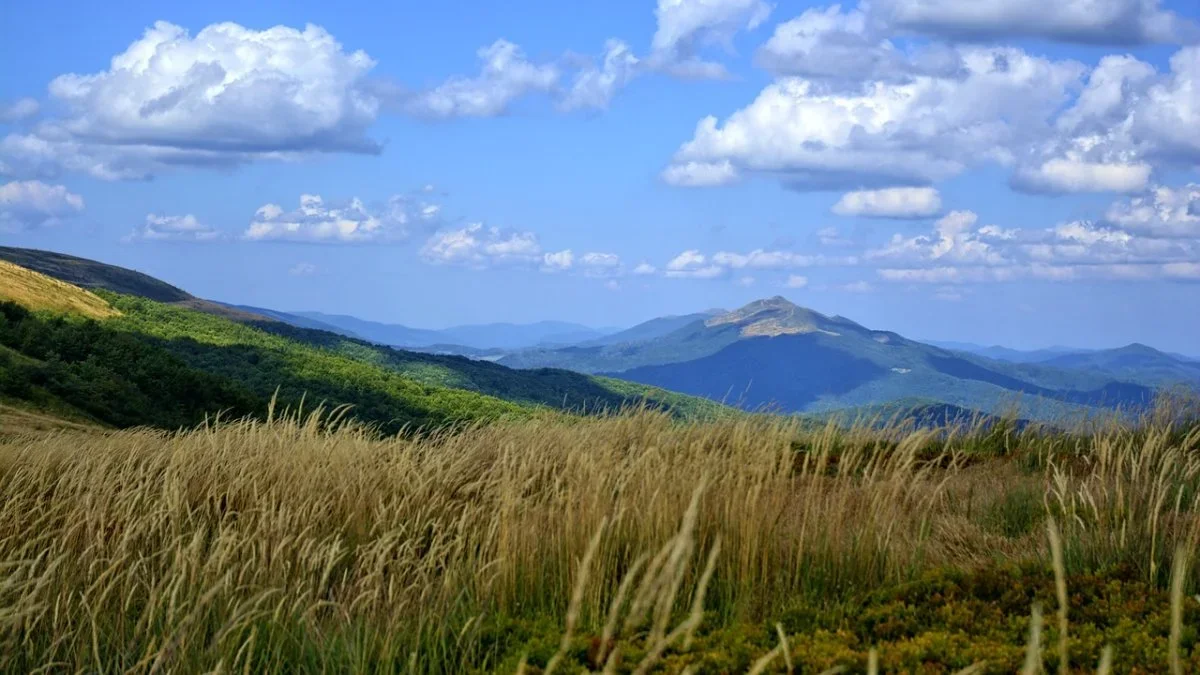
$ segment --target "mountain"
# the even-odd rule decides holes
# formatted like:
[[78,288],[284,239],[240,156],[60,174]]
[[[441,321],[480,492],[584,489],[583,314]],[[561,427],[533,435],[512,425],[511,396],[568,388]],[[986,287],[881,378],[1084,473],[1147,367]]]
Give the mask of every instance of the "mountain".
[[381,344],[409,348],[437,346],[443,350],[464,347],[463,352],[494,349],[509,350],[544,345],[567,345],[603,337],[606,331],[568,322],[545,321],[529,324],[500,323],[458,326],[439,330],[414,328],[401,325],[376,322],[345,315],[332,315],[319,312],[305,311],[290,314],[334,327],[338,331]]
[[[220,410],[234,416],[265,413],[272,398],[282,407],[349,404],[351,415],[389,432],[507,417],[568,413],[593,413],[639,403],[685,415],[720,413],[720,408],[709,402],[633,383],[553,369],[516,371],[489,362],[397,350],[331,332],[300,327],[246,310],[193,299],[167,303],[116,293],[94,284],[91,292],[34,271],[4,263],[0,267],[0,393],[0,400],[60,414],[64,417],[121,427],[143,425],[171,428],[194,425]],[[112,275],[101,263],[83,261],[94,276]],[[161,283],[151,279],[135,288],[157,294]],[[196,301],[222,310],[205,313],[191,308]]]
[[997,345],[987,346],[970,343],[943,341],[927,341],[928,344],[950,350],[970,353],[996,360],[1017,363],[1033,363],[1044,362],[1057,357],[1069,354],[1080,354],[1089,352],[1089,350],[1058,346],[1041,349],[1029,350],[1019,350]]
[[1181,356],[1169,354],[1139,343],[1134,343],[1120,348],[1062,355],[1046,360],[1043,364],[1054,367],[1093,370],[1121,379],[1133,379],[1152,382],[1159,386],[1166,386],[1180,384],[1200,385],[1200,364]]
[[1100,372],[1077,371],[1036,364],[1013,364],[940,348],[908,339],[893,332],[872,330],[844,317],[827,316],[777,297],[754,302],[735,311],[694,320],[667,334],[646,340],[607,345],[582,345],[558,349],[525,350],[502,358],[500,364],[522,367],[550,366],[609,375],[724,402],[748,409],[772,409],[784,412],[819,411],[875,405],[903,399],[918,399],[990,412],[1006,412],[1020,396],[1022,413],[1042,418],[1080,414],[1100,408],[1145,405],[1152,400],[1155,390],[1143,384],[1123,382]]
[[400,347],[412,347],[446,342],[438,331],[410,328],[402,325],[381,323],[357,318],[349,315],[329,314],[312,311],[289,312],[293,316],[333,327],[336,332],[356,337],[379,344]]
[[704,312],[677,316],[670,316],[657,318],[641,323],[623,331],[615,332],[596,338],[585,341],[578,341],[579,346],[598,346],[637,342],[661,337],[692,323],[705,320],[717,314],[724,313],[722,309]]

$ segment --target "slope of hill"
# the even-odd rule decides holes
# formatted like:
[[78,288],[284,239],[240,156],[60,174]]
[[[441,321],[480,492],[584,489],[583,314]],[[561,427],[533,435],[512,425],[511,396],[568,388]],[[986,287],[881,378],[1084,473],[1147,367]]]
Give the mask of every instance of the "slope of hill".
[[[4,284],[4,288],[22,289],[16,302],[0,303],[0,397],[116,426],[147,424],[169,428],[194,424],[220,409],[238,415],[264,411],[269,399],[277,393],[281,406],[294,406],[303,401],[353,405],[353,415],[394,432],[406,426],[432,426],[505,416],[527,416],[545,410],[592,412],[643,402],[683,414],[715,412],[720,406],[646,386],[554,370],[518,371],[471,359],[399,351],[325,331],[301,328],[234,308],[218,314],[191,310],[192,301],[165,303],[101,290],[91,293],[33,271],[8,265],[3,270],[23,284]],[[40,298],[60,301],[57,306],[36,302]]]
[[547,365],[601,373],[755,409],[765,408],[788,412],[818,411],[875,405],[892,400],[915,398],[991,412],[1007,411],[1022,396],[1022,414],[1042,418],[1084,414],[1100,408],[1142,405],[1154,398],[1153,389],[1137,384],[1121,383],[1106,374],[1036,365],[1009,364],[945,350],[908,339],[891,332],[871,330],[843,317],[827,316],[778,298],[757,301],[732,312],[692,322],[664,336],[639,342],[519,352],[501,359],[501,364],[525,367]]
[[74,313],[93,318],[106,318],[118,314],[105,300],[88,291],[6,261],[0,259],[0,300],[8,300],[35,309],[67,313]]
[[6,247],[0,247],[0,259],[86,289],[104,289],[119,293],[144,297],[161,302],[179,302],[194,299],[190,294],[176,287],[139,272],[82,258],[54,252]]

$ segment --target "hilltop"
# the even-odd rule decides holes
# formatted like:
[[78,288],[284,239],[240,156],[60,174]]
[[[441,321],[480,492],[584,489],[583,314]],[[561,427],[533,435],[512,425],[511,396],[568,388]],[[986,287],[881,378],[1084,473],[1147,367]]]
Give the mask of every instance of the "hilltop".
[[146,274],[125,268],[65,254],[41,250],[6,247],[0,247],[0,259],[22,267],[85,289],[103,289],[119,293],[143,297],[160,302],[182,302],[196,299],[192,295],[174,286]]

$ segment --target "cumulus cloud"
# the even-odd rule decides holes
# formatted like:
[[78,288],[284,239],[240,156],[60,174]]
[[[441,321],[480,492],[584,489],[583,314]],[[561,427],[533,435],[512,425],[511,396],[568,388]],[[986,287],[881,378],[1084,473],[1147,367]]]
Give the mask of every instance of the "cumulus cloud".
[[915,188],[906,188],[902,187],[850,192],[843,195],[833,208],[833,212],[839,215],[905,219],[927,218],[938,214],[942,207],[940,195],[936,189],[927,187]]
[[376,119],[380,104],[364,84],[375,62],[363,51],[348,52],[322,27],[310,25],[301,30],[283,26],[257,31],[230,22],[210,25],[192,37],[184,28],[160,20],[112,61],[109,69],[91,74],[63,74],[49,84],[49,95],[67,111],[64,117],[44,121],[32,134],[9,136],[0,150],[10,164],[44,172],[54,169],[84,171],[105,179],[143,177],[174,165],[227,166],[263,158],[289,157],[312,152],[379,152],[380,145],[366,136],[366,130]]
[[939,44],[927,45],[907,51],[898,48],[887,36],[886,27],[861,8],[843,12],[842,7],[836,4],[825,8],[812,8],[793,19],[779,24],[771,38],[758,51],[758,62],[777,74],[838,81],[843,79],[854,86],[864,80],[898,81],[917,75],[950,75],[962,65],[957,51]]
[[379,208],[371,208],[358,198],[354,198],[345,203],[329,204],[319,195],[304,194],[300,197],[298,209],[287,211],[280,205],[271,203],[260,207],[243,235],[245,239],[253,241],[299,241],[341,243],[356,243],[402,239],[410,235],[410,228],[418,223],[436,221],[438,210],[400,195],[394,196]]
[[995,227],[977,228],[978,215],[970,211],[952,211],[935,223],[931,234],[907,238],[896,233],[886,246],[868,252],[867,259],[897,259],[913,261],[954,261],[960,263],[970,263],[996,265],[1008,262],[1006,256],[995,247],[995,242],[1010,239],[1013,235]]
[[574,253],[569,249],[556,252],[550,252],[543,255],[543,268],[548,271],[563,271],[571,269],[574,263]]
[[610,253],[592,252],[588,252],[581,256],[579,261],[588,276],[612,276],[622,273],[622,268],[620,258],[618,255]]
[[799,289],[807,287],[809,283],[809,279],[807,277],[800,275],[789,275],[785,283],[786,287],[795,289]]
[[1071,281],[1085,279],[1113,279],[1130,280],[1172,278],[1185,278],[1191,266],[1200,261],[1200,238],[1165,238],[1141,235],[1116,225],[1079,220],[1062,223],[1046,229],[1005,229],[994,226],[977,227],[977,218],[972,212],[953,212],[937,223],[934,235],[909,238],[896,235],[886,247],[868,253],[868,260],[884,265],[876,271],[882,280],[896,282],[942,284],[1002,282],[1026,279],[1053,281]]
[[1126,229],[1156,237],[1179,237],[1200,239],[1200,184],[1191,183],[1179,188],[1160,186],[1153,189],[1147,194],[1113,204],[1106,213],[1106,220]]
[[1076,100],[1056,119],[1054,133],[1031,149],[1014,177],[1015,188],[1051,192],[1107,191],[1131,193],[1146,189],[1156,169],[1173,166],[1191,167],[1200,162],[1200,139],[1192,131],[1200,122],[1200,47],[1184,47],[1171,57],[1168,72],[1158,73],[1154,67],[1131,56],[1108,56],[1099,61]]
[[434,264],[453,264],[481,268],[499,265],[532,265],[546,261],[535,233],[505,230],[495,227],[487,227],[481,223],[474,223],[462,228],[436,232],[423,246],[420,253],[423,259]]
[[143,224],[126,238],[132,240],[163,241],[189,241],[198,242],[215,241],[225,238],[225,233],[212,227],[202,223],[193,214],[177,215],[168,215],[148,214]]
[[658,0],[656,10],[657,28],[652,40],[650,61],[656,67],[684,77],[724,77],[727,73],[722,65],[701,60],[696,54],[703,46],[716,45],[731,49],[733,37],[742,30],[752,30],[762,24],[770,14],[772,6],[763,0]]
[[646,276],[655,274],[657,272],[657,268],[650,264],[645,262],[641,262],[633,269],[632,273],[637,276]]
[[80,195],[70,192],[65,186],[48,184],[35,180],[31,181],[15,181],[0,185],[0,231],[11,231],[56,225],[65,219],[79,214],[84,208],[84,200]]
[[530,93],[551,91],[557,87],[561,73],[555,64],[536,64],[528,60],[519,46],[506,40],[500,39],[476,52],[483,63],[480,74],[474,78],[455,77],[432,89],[412,96],[404,106],[410,113],[422,116],[438,118],[469,117],[491,117],[505,113],[516,99]]
[[707,257],[697,250],[692,249],[683,252],[668,262],[664,274],[670,278],[689,278],[710,279],[718,277],[725,273],[725,269],[718,265],[710,264]]
[[1187,42],[1200,38],[1200,30],[1195,23],[1163,8],[1160,0],[1088,0],[1079,2],[1030,0],[873,0],[871,8],[878,19],[893,28],[953,39],[1040,38],[1074,43],[1126,45]]
[[[1046,136],[1053,116],[1067,103],[1085,68],[1079,63],[1034,57],[1014,48],[961,47],[957,53],[963,64],[950,76],[918,75],[901,82],[867,81],[855,91],[834,91],[809,78],[785,77],[767,86],[752,103],[721,121],[712,115],[699,121],[691,139],[682,145],[664,174],[670,182],[698,185],[722,184],[747,171],[775,175],[796,188],[919,185],[947,178],[986,161],[1008,163],[1014,160],[1014,149]],[[669,180],[700,175],[708,180]]]
[[17,100],[10,103],[0,103],[0,123],[12,123],[21,121],[35,116],[40,111],[40,104],[34,99],[26,97]]

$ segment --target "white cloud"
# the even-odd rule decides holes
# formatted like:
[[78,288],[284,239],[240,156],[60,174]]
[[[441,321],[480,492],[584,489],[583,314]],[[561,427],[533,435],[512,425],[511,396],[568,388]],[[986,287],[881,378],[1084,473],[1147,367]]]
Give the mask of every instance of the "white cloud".
[[605,52],[600,67],[592,64],[578,71],[575,75],[572,86],[560,105],[564,110],[591,109],[606,109],[615,93],[628,84],[638,73],[639,60],[632,52],[628,44],[620,40],[610,39],[605,46]]
[[697,250],[692,249],[683,252],[668,262],[665,273],[668,278],[689,278],[710,279],[722,276],[726,270],[720,266],[708,263],[708,258]]
[[614,279],[609,279],[605,284],[605,288],[611,291],[620,291],[621,287],[620,283]]
[[654,266],[644,262],[642,262],[633,269],[632,273],[637,276],[646,276],[655,274],[657,270]]
[[563,271],[568,270],[574,265],[574,255],[570,248],[562,251],[545,253],[543,257],[543,268],[549,271]]
[[736,283],[743,287],[749,287],[753,286],[756,282],[755,277],[751,276],[743,276],[738,279]]
[[32,181],[16,181],[0,185],[0,231],[9,231],[56,225],[64,219],[78,214],[84,210],[84,200],[80,195],[70,192],[65,186],[48,184],[36,180]]
[[316,274],[318,270],[317,266],[311,263],[305,262],[300,262],[291,267],[288,271],[288,275],[300,277],[311,276]]
[[243,236],[247,240],[258,241],[284,240],[341,243],[355,243],[402,239],[408,236],[410,226],[416,218],[427,221],[436,217],[437,211],[429,212],[426,205],[415,203],[403,196],[392,196],[381,208],[370,208],[359,197],[338,205],[327,204],[320,195],[301,195],[299,208],[288,212],[276,204],[267,204],[259,208]]
[[992,226],[977,228],[978,215],[970,211],[953,211],[936,222],[931,234],[908,238],[896,233],[885,247],[867,252],[870,259],[902,259],[915,262],[928,261],[952,261],[963,263],[997,265],[1007,263],[1007,258],[993,246],[995,241],[1011,238],[1012,234]]
[[[1011,163],[1014,150],[1048,134],[1052,117],[1066,103],[1084,68],[1076,62],[1054,62],[1011,48],[962,47],[957,53],[963,64],[952,76],[917,75],[902,82],[868,81],[853,92],[834,92],[812,80],[786,76],[765,88],[752,103],[721,121],[711,115],[699,121],[692,138],[681,146],[664,174],[670,182],[704,185],[721,184],[746,171],[777,175],[792,186],[826,188],[916,184],[941,180],[985,162]],[[697,176],[697,167],[721,167],[716,179],[671,181],[671,177]]]
[[772,8],[765,0],[658,0],[656,11],[657,29],[652,40],[651,63],[656,67],[680,76],[691,77],[725,77],[726,69],[719,64],[700,60],[695,54],[702,46],[715,44],[731,50],[733,37],[740,31],[754,29],[768,18]]
[[843,195],[833,208],[833,212],[839,215],[890,218],[928,218],[941,212],[942,205],[939,192],[933,188],[906,188],[902,187],[850,192]]
[[1067,157],[1050,159],[1038,166],[1024,168],[1014,175],[1014,185],[1028,190],[1055,193],[1100,192],[1132,193],[1144,190],[1150,180],[1152,168],[1148,163],[1090,162],[1083,159],[1076,153],[1068,153]]
[[477,51],[483,64],[480,74],[473,78],[455,77],[432,89],[412,96],[405,104],[405,109],[412,114],[437,118],[470,117],[491,117],[505,113],[513,101],[529,93],[553,91],[557,86],[560,76],[559,68],[553,64],[534,64],[527,59],[519,46],[502,39]]
[[163,241],[168,240],[201,242],[214,241],[225,238],[224,232],[202,223],[193,214],[179,215],[166,215],[148,214],[142,226],[129,235],[128,240],[138,240]]
[[[937,236],[907,239],[897,236],[887,248],[870,253],[871,260],[906,259],[909,264],[904,267],[886,266],[876,271],[882,280],[893,282],[947,284],[998,282],[1021,280],[1070,281],[1089,279],[1131,280],[1185,278],[1200,259],[1200,238],[1160,238],[1143,236],[1127,230],[1086,221],[1071,221],[1041,230],[1002,229],[994,226],[976,228],[974,214],[956,212],[939,222]],[[955,216],[956,223],[942,222]]]
[[142,178],[176,165],[228,166],[263,158],[286,158],[313,152],[378,152],[380,146],[364,134],[376,118],[380,104],[364,85],[374,61],[363,51],[348,52],[323,28],[309,24],[303,31],[283,26],[257,31],[232,23],[212,24],[191,37],[182,27],[159,21],[112,61],[109,69],[94,74],[61,74],[48,85],[50,94],[66,111],[65,116],[45,121],[30,135],[10,135],[0,147],[0,155],[17,170],[44,174],[62,170],[83,171],[104,179]]
[[811,256],[803,255],[785,251],[772,251],[757,249],[744,254],[734,252],[722,251],[713,255],[710,261],[714,264],[733,269],[777,269],[812,266],[817,259]]
[[709,187],[729,184],[738,180],[739,176],[738,172],[728,159],[716,162],[703,162],[689,161],[668,166],[662,173],[663,180],[669,184],[682,187]]
[[1169,43],[1191,41],[1200,36],[1196,24],[1162,8],[1160,0],[1085,0],[1081,1],[1005,0],[873,0],[871,9],[878,19],[897,29],[919,32],[954,39],[984,39],[1032,37],[1078,43],[1130,45],[1148,43]]
[[1085,88],[1055,122],[1054,134],[1032,148],[1014,177],[1014,187],[1039,191],[1098,191],[1139,192],[1147,187],[1155,170],[1173,166],[1189,168],[1200,162],[1200,139],[1192,130],[1200,124],[1200,47],[1185,47],[1172,55],[1169,72],[1159,73],[1153,67],[1130,56],[1105,56],[1090,74]]
[[620,258],[616,254],[606,253],[590,252],[583,255],[580,260],[581,264],[589,267],[608,268],[615,268],[620,266]]
[[621,262],[618,255],[610,253],[588,252],[580,257],[580,265],[585,268],[585,273],[591,276],[608,276],[621,273]]
[[961,66],[961,59],[952,49],[939,45],[924,46],[918,51],[907,53],[897,48],[870,13],[861,8],[843,12],[840,4],[827,7],[808,9],[798,17],[779,24],[773,35],[758,52],[758,62],[778,74],[811,78],[853,81],[857,84],[863,80],[878,79],[888,81],[897,81],[921,74],[949,74]]
[[21,121],[27,119],[36,115],[40,109],[40,105],[35,99],[29,98],[22,98],[10,103],[0,103],[0,123],[12,123]]
[[1146,195],[1113,204],[1107,211],[1106,220],[1127,229],[1151,236],[1164,237],[1179,237],[1200,239],[1200,184],[1193,183],[1176,189],[1164,186],[1156,187]]
[[481,223],[475,223],[460,229],[439,231],[432,236],[421,249],[421,256],[428,262],[435,264],[456,264],[482,268],[498,265],[530,265],[546,262],[536,235],[531,232],[509,231],[494,227],[486,227]]
[[799,289],[807,287],[809,283],[809,279],[807,277],[799,275],[789,275],[785,284],[788,288]]

